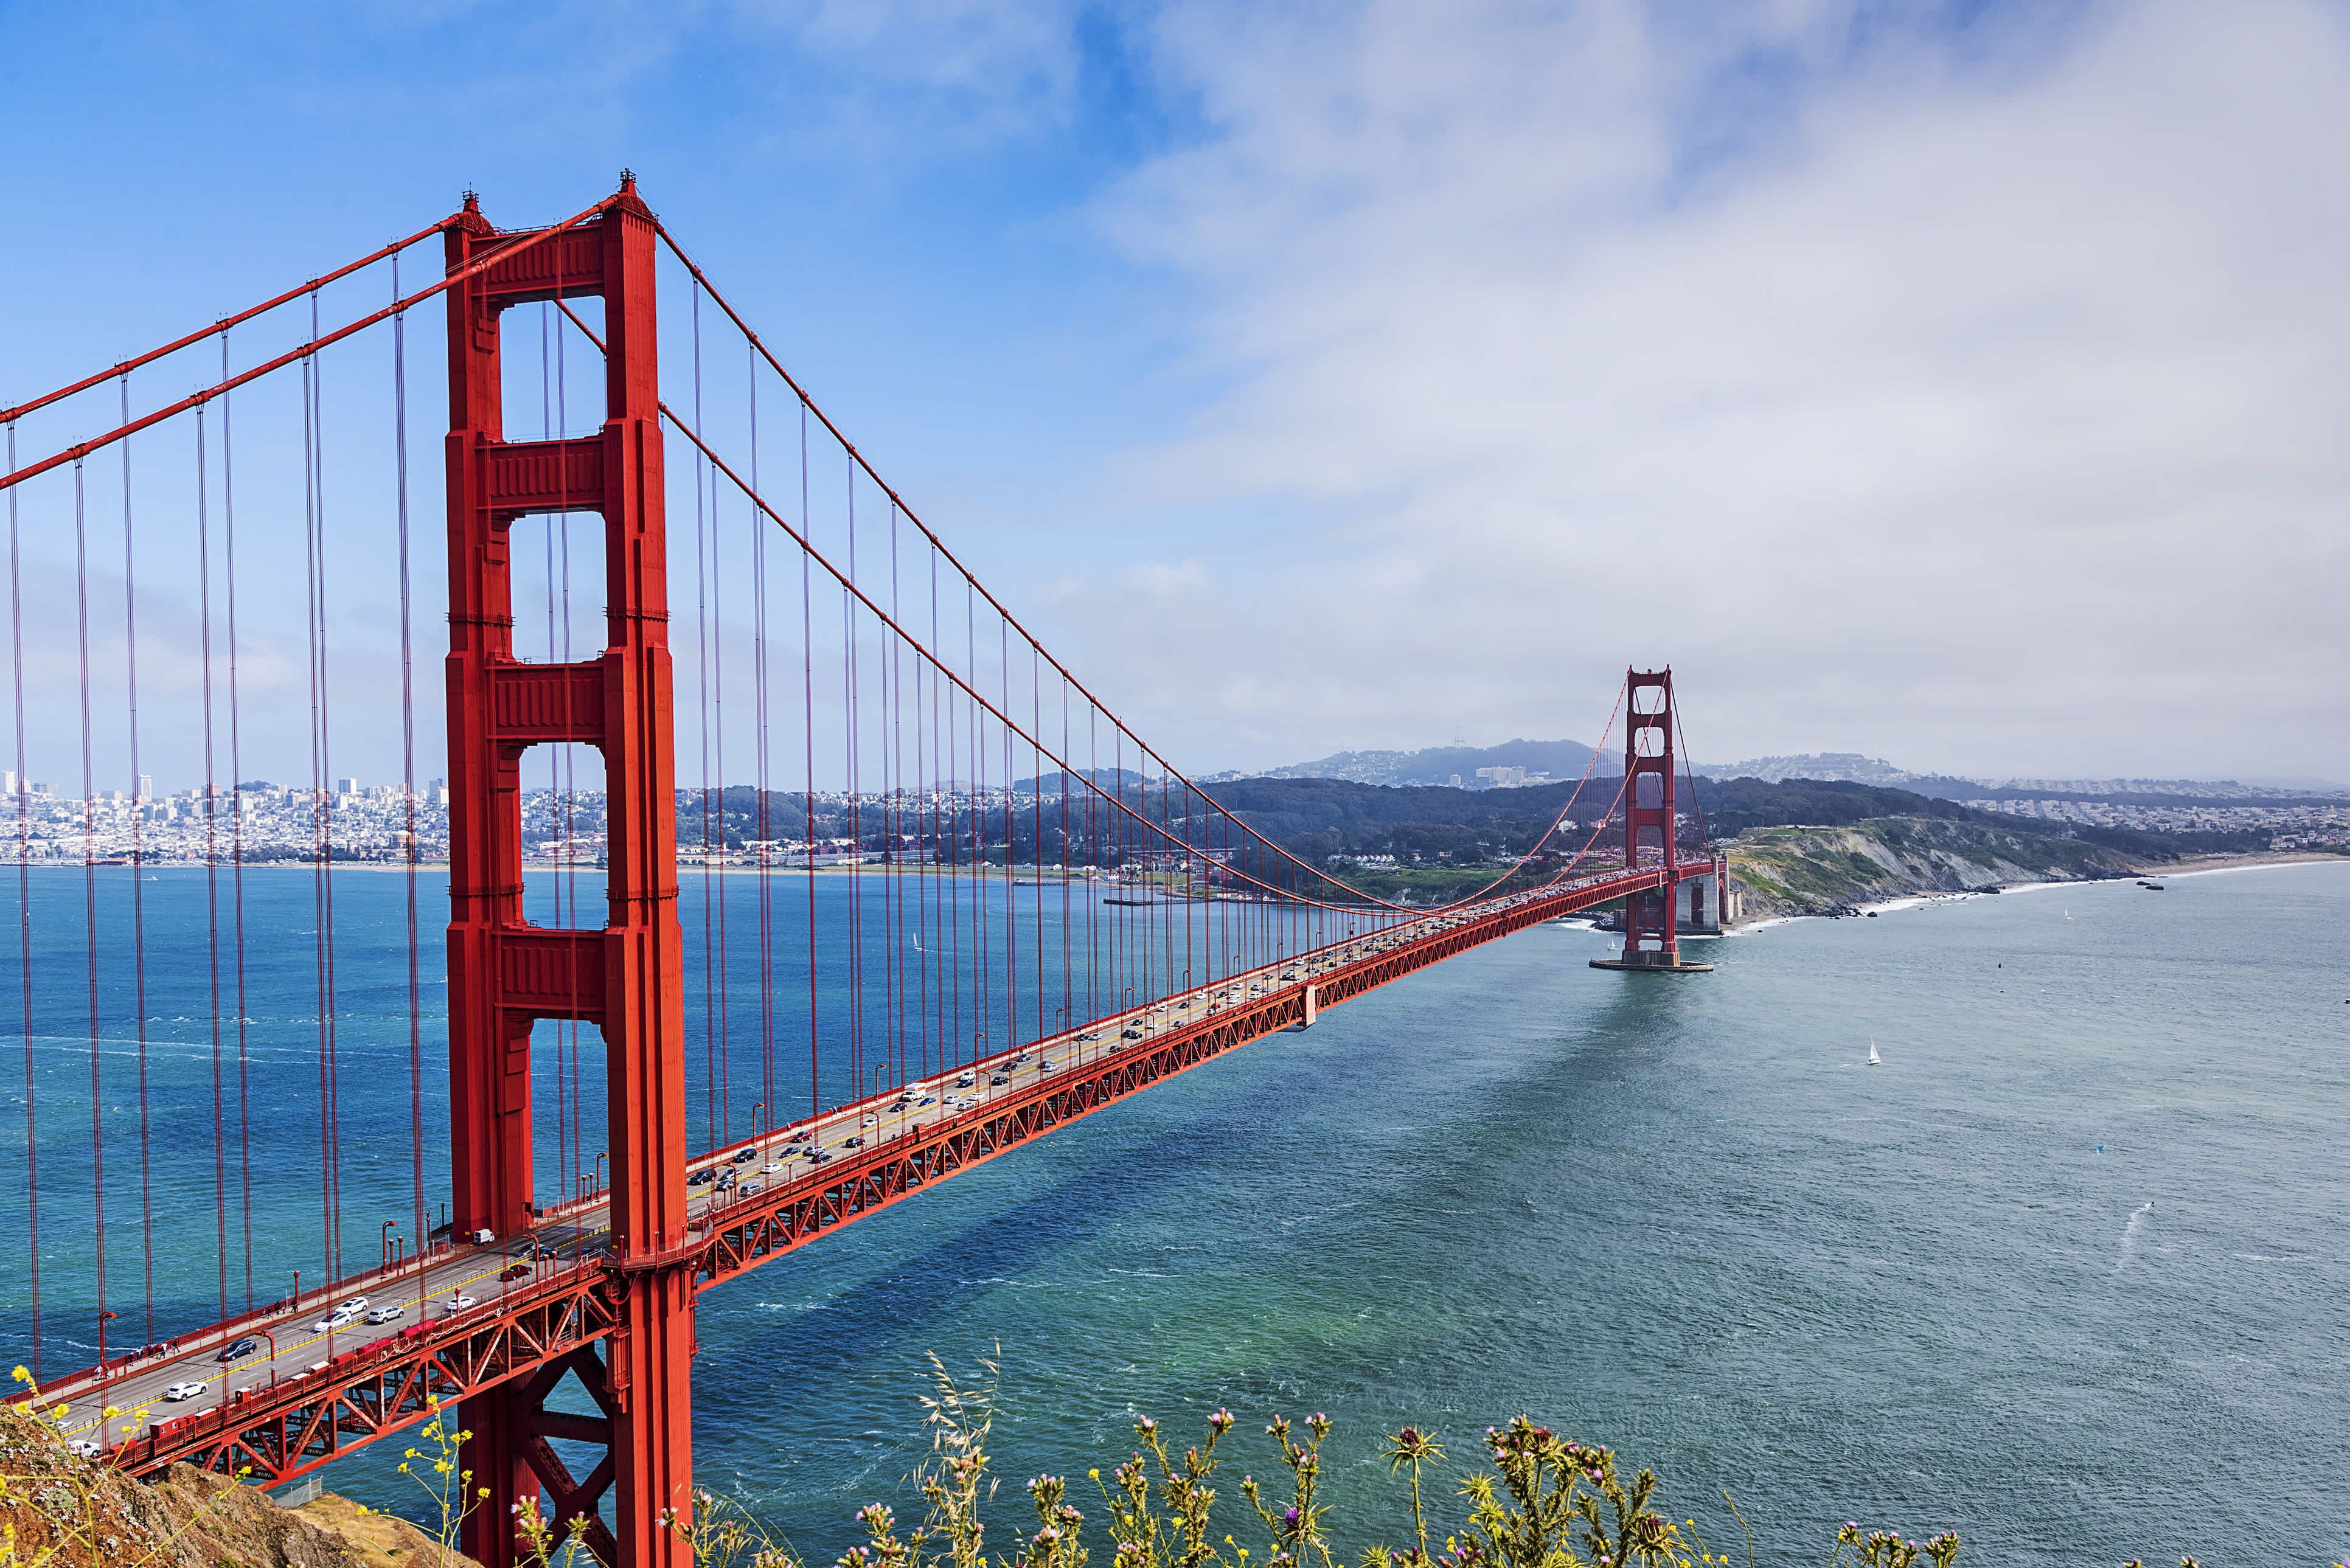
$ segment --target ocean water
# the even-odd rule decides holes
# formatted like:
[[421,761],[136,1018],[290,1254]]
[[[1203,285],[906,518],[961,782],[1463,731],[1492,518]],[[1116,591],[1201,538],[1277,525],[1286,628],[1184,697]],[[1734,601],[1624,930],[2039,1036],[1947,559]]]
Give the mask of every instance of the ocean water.
[[[1124,1458],[1141,1413],[1186,1436],[1221,1404],[1239,1415],[1226,1478],[1274,1470],[1265,1418],[1330,1414],[1325,1494],[1344,1552],[1401,1534],[1403,1498],[1376,1458],[1382,1435],[1409,1421],[1440,1437],[1454,1472],[1473,1468],[1482,1428],[1521,1413],[1659,1471],[1668,1510],[1736,1540],[1721,1492],[1734,1495],[1768,1561],[1822,1561],[1841,1521],[1961,1533],[1972,1563],[2154,1562],[2190,1551],[2209,1564],[2322,1563],[2350,1553],[2350,864],[2172,877],[2160,894],[2121,882],[1934,903],[1864,920],[1789,922],[1702,945],[1713,974],[1659,978],[1588,970],[1602,935],[1553,925],[1479,950],[1099,1114],[704,1296],[697,1365],[697,1471],[827,1558],[855,1538],[851,1510],[878,1498],[910,1515],[929,1355],[968,1376],[999,1360],[997,1533],[1018,1527],[1026,1476],[1060,1472],[1086,1508],[1086,1469]],[[203,1235],[158,1268],[193,1303],[216,1273],[206,1172]],[[404,1506],[388,1463],[366,1453],[328,1470],[328,1483],[372,1503]],[[399,1147],[375,1179],[406,1181],[405,1018],[380,1136]],[[36,1081],[77,1072],[69,1030],[34,1054]],[[75,1259],[62,1238],[44,1293],[61,1321]],[[297,1169],[281,1195],[296,1238],[317,1194]],[[45,1222],[67,1191],[44,1131]],[[208,1140],[208,1077],[192,1094]]]

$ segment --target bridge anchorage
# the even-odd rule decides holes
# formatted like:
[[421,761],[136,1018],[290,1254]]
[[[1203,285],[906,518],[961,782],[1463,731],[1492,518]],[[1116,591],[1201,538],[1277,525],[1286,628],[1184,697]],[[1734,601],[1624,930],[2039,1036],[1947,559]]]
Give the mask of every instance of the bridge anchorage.
[[[1624,944],[1617,956],[1589,960],[1590,968],[1653,973],[1711,972],[1714,965],[1682,959],[1677,936],[1682,926],[1718,932],[1727,893],[1727,861],[1707,861],[1710,875],[1690,880],[1682,877],[1677,843],[1675,715],[1671,670],[1627,670],[1625,690],[1626,730],[1623,866],[1627,875],[1639,872],[1652,835],[1659,882],[1627,895],[1623,916]],[[1707,920],[1708,882],[1712,889],[1711,921]]]
[[[210,1018],[217,1321],[60,1376],[42,1365],[41,1275],[30,1277],[36,1398],[76,1410],[67,1437],[129,1475],[155,1477],[180,1461],[276,1487],[442,1414],[470,1434],[460,1459],[476,1489],[462,1544],[489,1568],[515,1568],[514,1508],[527,1498],[613,1568],[687,1568],[699,1295],[1001,1154],[1398,979],[1534,926],[1626,900],[1624,950],[1596,967],[1688,973],[1676,936],[1721,928],[1726,865],[1679,852],[1671,671],[1627,671],[1624,778],[1587,768],[1543,837],[1474,891],[1434,907],[1377,896],[1286,850],[1177,771],[1030,634],[832,424],[624,178],[618,192],[557,224],[495,230],[477,204],[276,299],[1,414],[9,523],[79,533],[98,452],[120,456],[127,579],[136,436],[140,484],[187,485],[195,535],[153,541],[228,571],[232,650],[239,545],[204,543],[207,496],[227,515],[229,457],[260,437],[305,453],[304,490],[274,513],[302,524],[305,546],[399,544],[402,639],[408,625],[406,313],[445,294],[449,924],[441,958],[421,957],[415,896],[426,863],[411,755],[394,862],[406,869],[407,946],[350,956],[407,967],[412,1252],[384,1233],[382,1266],[343,1263],[339,1096],[384,1087],[331,1076],[334,946],[331,903],[301,929],[317,969],[319,1106],[286,1140],[319,1139],[321,1251],[261,1261],[301,1264],[287,1299],[256,1295],[244,1077],[244,865],[248,817],[267,798],[301,812],[319,898],[344,852],[324,741],[326,566],[315,568],[312,789],[205,782],[189,839],[137,771],[135,692],[129,705],[134,800],[85,780],[72,869],[84,904],[92,1086],[109,1026],[97,975],[129,951],[146,1013]],[[577,857],[525,859],[525,759],[592,747],[604,766],[604,924],[527,918],[526,869],[543,892]],[[328,442],[317,388],[358,382],[388,332],[391,400],[396,487],[398,530],[328,527]],[[97,940],[105,866],[124,866],[126,893],[176,876],[231,881],[231,913]],[[430,1231],[421,1044],[438,1020],[417,1000],[433,963],[446,964],[451,1169],[447,1226]],[[574,659],[568,621],[570,519],[603,550],[601,651]],[[183,351],[220,364],[218,384],[138,414],[131,379]],[[588,434],[562,424],[565,342],[601,356],[602,417]],[[299,345],[232,375],[231,328],[307,306]],[[569,1083],[556,1052],[554,1139],[534,1138],[534,1024],[570,1029]],[[17,464],[18,421],[63,424],[93,389],[109,405],[96,432]],[[751,691],[757,785],[727,789],[723,692]],[[389,261],[391,303],[325,325],[320,291]],[[507,406],[524,375],[515,306],[537,306],[540,439]],[[175,944],[201,993],[148,1003],[147,947]],[[667,319],[674,359],[691,356],[691,394],[662,398],[660,277],[690,293]],[[20,934],[32,930],[30,829],[46,785],[17,788]],[[244,1308],[231,1300],[229,1222],[240,1161],[246,1177]],[[705,322],[729,327],[729,407],[703,379]],[[102,1223],[88,1292],[48,1283],[68,1314],[108,1308]],[[125,804],[157,834],[106,858],[101,819]],[[62,1137],[26,1082],[28,1177]],[[399,256],[438,239],[446,265],[403,294]],[[21,959],[26,1037],[57,985]],[[699,725],[702,781],[679,794],[680,723]],[[601,1037],[603,1108],[580,1081],[581,1031]],[[521,643],[516,609],[546,593],[548,640]],[[534,588],[524,520],[546,520],[547,566]],[[766,461],[792,472],[760,488],[759,388],[770,398]],[[387,1194],[351,1200],[364,1232]],[[192,440],[181,450],[145,435],[168,423]],[[558,535],[566,631],[554,632]],[[777,1042],[805,1038],[805,1070]]]

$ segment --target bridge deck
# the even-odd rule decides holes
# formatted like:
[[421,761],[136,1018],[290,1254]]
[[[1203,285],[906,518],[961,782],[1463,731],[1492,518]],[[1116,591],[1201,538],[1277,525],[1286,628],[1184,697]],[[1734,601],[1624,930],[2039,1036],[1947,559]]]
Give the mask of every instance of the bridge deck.
[[[67,1431],[138,1474],[183,1460],[274,1485],[423,1418],[432,1401],[447,1403],[567,1360],[614,1329],[620,1293],[600,1198],[556,1210],[526,1236],[433,1254],[394,1272],[372,1271],[318,1292],[299,1312],[280,1305],[181,1337],[165,1355],[81,1372],[44,1386],[41,1401],[70,1405]],[[852,1220],[1243,1044],[1303,1024],[1315,1012],[1485,942],[1662,883],[1662,867],[1596,877],[1400,924],[1095,1022],[693,1160],[689,1168],[736,1171],[732,1188],[697,1187],[688,1207],[699,1289],[733,1278]],[[384,1323],[319,1326],[336,1303],[357,1296],[398,1313]],[[253,1353],[224,1366],[218,1353],[243,1337],[260,1342]],[[203,1382],[203,1392],[174,1403],[165,1393],[178,1382]],[[1713,862],[1683,863],[1677,880],[1713,875]]]

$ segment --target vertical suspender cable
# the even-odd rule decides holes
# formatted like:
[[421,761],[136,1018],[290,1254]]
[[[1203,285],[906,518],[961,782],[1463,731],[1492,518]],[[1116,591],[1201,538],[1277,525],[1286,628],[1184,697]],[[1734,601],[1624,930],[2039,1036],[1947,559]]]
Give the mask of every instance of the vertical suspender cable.
[[[903,1085],[906,1029],[905,897],[902,861],[904,796],[901,639],[893,634],[882,646],[888,674],[889,721],[884,776],[885,914],[894,899],[895,914],[886,921],[889,940],[884,960],[886,971],[893,976],[894,1006],[889,1058],[893,1081]],[[889,508],[889,563],[891,620],[902,626],[900,607],[899,510],[893,500]]]
[[[558,1124],[557,1150],[558,1198],[576,1188],[584,1145],[581,1025],[577,1016],[580,977],[575,957],[567,956],[566,970],[572,993],[574,1018],[556,1021]],[[556,878],[559,909],[567,902],[567,911],[558,918],[567,929],[580,928],[576,839],[577,810],[577,747],[568,744],[560,749],[562,785],[559,796],[563,814],[558,843],[561,867]],[[561,628],[560,661],[567,667],[574,659],[570,615],[568,470],[558,468],[557,543],[560,560],[559,618]],[[563,439],[567,430],[567,384],[562,322],[556,322],[556,439]],[[568,1024],[569,1168],[565,1170],[564,1115],[560,1106],[565,1090],[565,1054],[561,1045]],[[567,680],[565,686],[567,721],[573,686]],[[559,283],[556,304],[561,304]],[[608,828],[609,791],[607,797]]]
[[[816,847],[812,598],[812,574],[808,550],[802,546],[805,757],[806,771],[805,796],[806,846],[805,877],[807,902],[809,1065],[810,1120],[820,1113],[820,1031],[817,1006],[817,933],[815,855]],[[809,537],[811,488],[808,454],[807,409],[803,401],[799,414],[802,539]],[[764,531],[754,509],[754,524]]]
[[[1097,931],[1099,896],[1089,882],[1086,898],[1088,998],[1086,1015],[1090,1023],[1100,1019]],[[1087,867],[1097,869],[1104,865],[1100,836],[1100,815],[1096,805],[1099,796],[1090,788],[1086,794]],[[1097,786],[1099,781],[1097,722],[1099,709],[1089,701],[1087,705],[1088,727],[1087,774],[1090,781]]]
[[848,945],[847,958],[847,993],[849,1001],[847,1054],[849,1081],[847,1099],[852,1102],[860,1098],[865,1079],[863,1054],[864,1032],[862,884],[858,853],[861,844],[861,825],[858,711],[858,661],[855,640],[857,554],[854,500],[854,464],[848,467],[847,524],[848,579],[842,590],[844,726],[845,821],[850,852],[848,867]]
[[[552,844],[557,859],[549,879],[554,901],[552,925],[562,929],[577,922],[566,918],[560,858],[563,818],[562,763],[560,748],[550,748],[546,755],[548,764],[546,844]],[[561,342],[547,302],[541,302],[542,428],[546,441],[559,441],[565,423],[556,413],[551,389],[560,384]],[[555,554],[559,509],[545,514],[543,598],[546,624],[546,659],[551,666],[558,661],[556,623],[556,562]],[[559,1181],[568,1127],[568,1106],[565,1086],[565,1037],[559,1019],[554,1028],[556,1169]],[[558,491],[567,483],[567,463],[556,463]],[[536,1168],[539,1152],[533,1144],[533,1197],[536,1201]],[[528,823],[527,804],[523,814]]]
[[218,870],[218,795],[215,757],[210,586],[209,507],[206,466],[205,410],[200,406],[195,411],[202,701],[204,763],[205,881],[213,1137],[218,1305],[222,1322],[229,1317],[226,1214],[224,1076],[223,1049]]
[[[974,911],[974,996],[978,1039],[988,1034],[992,1020],[989,988],[987,880],[989,862],[986,846],[985,769],[982,711],[975,697],[980,675],[976,656],[975,594],[967,578],[966,596],[967,666],[972,695],[970,709],[973,773],[971,792],[974,850],[974,877],[972,894]],[[955,1040],[953,1059],[960,1062],[962,1041]]]
[[1036,885],[1034,890],[1032,950],[1034,953],[1035,1035],[1040,1038],[1045,1033],[1044,1003],[1045,999],[1043,877],[1044,823],[1043,815],[1044,757],[1041,748],[1041,663],[1031,645],[1032,707],[1030,732],[1033,784],[1031,809],[1033,840],[1032,857]]
[[[774,1091],[776,989],[771,842],[774,833],[771,811],[771,668],[768,656],[768,590],[766,527],[755,509],[751,513],[753,572],[753,677],[754,742],[754,773],[757,932],[759,954],[761,1101],[772,1111],[776,1102]],[[747,409],[752,493],[758,493],[759,444],[756,354],[746,352]]]
[[1060,682],[1062,742],[1060,750],[1063,761],[1059,803],[1060,863],[1063,991],[1062,1023],[1071,1027],[1078,1022],[1074,1015],[1071,881],[1073,863],[1069,836],[1069,801],[1072,784],[1068,775],[1068,762],[1072,758],[1068,683],[1065,676]]
[[1013,815],[1013,628],[1003,616],[996,616],[996,673],[1003,698],[996,711],[1003,715],[1003,1044],[1015,1047],[1020,1042],[1020,855]]
[[[846,534],[849,582],[843,584],[840,601],[842,609],[843,774],[841,831],[854,844],[858,831],[858,789],[853,586],[856,571],[852,467],[849,513]],[[861,1076],[862,1007],[860,961],[859,888],[856,868],[852,859],[847,899],[847,943],[844,953],[847,1002],[846,1055],[848,1082],[847,1101],[858,1099]]]
[[[130,822],[132,845],[130,874],[131,888],[134,1018],[135,1022],[140,1146],[142,1274],[146,1343],[154,1344],[153,1219],[143,904],[142,858],[138,807],[133,805]],[[133,796],[144,794],[139,784],[139,743],[134,532],[130,438],[120,442],[125,577],[126,683],[128,708],[128,751]],[[120,379],[123,423],[130,423],[128,373]]]
[[[402,764],[406,837],[403,868],[408,993],[411,1092],[411,1217],[419,1259],[430,1251],[424,1205],[422,1125],[421,959],[419,901],[419,820],[415,767],[411,578],[409,504],[409,446],[405,389],[404,311],[393,316],[395,489],[400,617]],[[394,299],[400,298],[398,254],[392,258],[391,284]]]
[[[42,1364],[38,1160],[38,1144],[34,1059],[34,1012],[29,866],[29,787],[26,782],[18,490],[13,485],[8,489],[8,509],[16,783],[13,791],[17,819],[20,984],[20,1012],[24,1054],[27,1212],[26,1255],[28,1263],[33,1370],[37,1383]],[[8,470],[16,468],[16,427],[13,421],[5,427]]]
[[[557,1023],[558,1034],[568,1023],[571,1096],[569,1168],[563,1172],[562,1193],[576,1188],[584,1141],[581,1022],[577,1015],[580,978],[575,959],[567,958],[567,972],[573,991],[574,1018]],[[564,773],[564,821],[561,846],[565,891],[569,911],[566,927],[581,928],[577,840],[578,808],[576,747],[567,745],[562,751]],[[568,534],[569,510],[560,514],[562,663],[573,663]],[[574,688],[567,680],[565,685],[567,709]],[[607,826],[609,823],[609,793],[607,789]],[[567,721],[577,717],[567,711]]]
[[[702,852],[701,879],[704,972],[706,1135],[710,1147],[717,1147],[716,1102],[719,1000],[716,990],[712,899],[712,792],[710,713],[709,575],[705,536],[705,501],[710,467],[707,457],[697,450],[695,457],[696,634],[698,666],[697,700],[701,766],[700,812]],[[701,287],[697,282],[691,287],[692,380],[696,429],[702,428],[703,417],[700,317]]]
[[[949,1001],[951,958],[947,934],[959,883],[951,879],[949,837],[954,830],[951,703],[945,704],[942,728],[941,681],[934,677],[931,682],[931,736],[934,781],[931,806],[933,869],[939,907],[932,942],[938,952],[932,962],[939,970],[938,1044],[942,1057],[946,1040],[951,1037]],[[930,614],[930,649],[941,648],[938,587],[938,547],[932,543],[928,553]],[[925,1041],[922,1073],[926,1078],[930,1071],[930,1044]],[[943,827],[941,819],[941,801],[946,808]],[[952,993],[959,999],[959,979]]]
[[[944,697],[943,771],[946,777],[946,833],[952,848],[951,880],[948,882],[947,907],[941,909],[943,963],[949,978],[949,997],[942,1000],[941,1028],[937,1064],[943,1069],[951,1045],[962,1030],[962,908],[970,880],[962,847],[962,802],[964,790],[955,776],[961,770],[959,723],[960,695],[950,690]],[[937,546],[932,545],[933,607],[931,645],[934,649],[944,649],[935,606]]]
[[303,464],[305,483],[306,620],[310,703],[309,737],[311,784],[309,805],[313,872],[314,936],[314,990],[317,1010],[317,1036],[323,1277],[330,1281],[339,1277],[332,1266],[332,1210],[331,1097],[326,1048],[324,877],[328,860],[323,796],[326,781],[321,774],[318,750],[318,688],[317,660],[316,480],[314,406],[310,389],[311,358],[306,356],[302,363]]
[[329,791],[325,805],[326,842],[320,880],[325,895],[320,939],[325,958],[325,1016],[330,1108],[334,1116],[330,1144],[333,1191],[331,1265],[334,1278],[341,1276],[340,1231],[342,1217],[340,1179],[339,1010],[338,1003],[335,895],[332,869],[333,784],[331,753],[331,694],[328,662],[328,579],[323,403],[323,360],[313,355],[310,389],[314,405],[317,476],[316,514],[317,536],[317,636],[319,763]]
[[716,1096],[718,1122],[712,1129],[712,1147],[723,1145],[731,1118],[731,955],[726,882],[725,801],[723,747],[724,720],[723,693],[723,534],[714,478],[711,509],[711,691],[712,769],[718,792],[718,838],[721,854],[716,884],[718,987],[717,1064],[719,1085]]
[[[254,1298],[249,1096],[249,1017],[246,1007],[245,925],[243,895],[243,802],[241,756],[231,395],[225,391],[221,398],[224,544],[232,795],[232,876],[237,1042],[242,1236],[245,1307],[252,1310]],[[221,336],[223,379],[227,380],[230,361],[228,336],[224,329]]]
[[83,769],[83,807],[85,847],[85,912],[91,1151],[91,1199],[96,1253],[95,1284],[97,1309],[102,1315],[106,1310],[106,1189],[101,1118],[103,1107],[100,1055],[95,863],[95,801],[91,751],[85,477],[83,462],[78,458],[74,464],[77,579],[79,645],[80,732]]

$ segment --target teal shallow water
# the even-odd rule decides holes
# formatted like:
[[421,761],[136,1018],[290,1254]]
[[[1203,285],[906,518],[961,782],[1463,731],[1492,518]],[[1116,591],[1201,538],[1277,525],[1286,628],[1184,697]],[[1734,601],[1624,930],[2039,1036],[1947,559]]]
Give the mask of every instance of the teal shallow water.
[[[698,1469],[827,1558],[853,1538],[849,1511],[874,1497],[916,1511],[899,1481],[917,1460],[927,1353],[964,1370],[1002,1346],[999,1533],[1023,1517],[1016,1483],[1043,1469],[1074,1476],[1124,1456],[1137,1413],[1191,1428],[1221,1403],[1239,1413],[1233,1471],[1270,1469],[1263,1420],[1326,1409],[1336,1419],[1328,1495],[1347,1554],[1399,1527],[1399,1499],[1373,1460],[1379,1433],[1416,1421],[1467,1460],[1484,1425],[1521,1412],[1659,1470],[1674,1511],[1724,1525],[1716,1488],[1731,1490],[1773,1559],[1816,1562],[1844,1519],[1965,1534],[1973,1563],[2151,1561],[2189,1550],[2213,1565],[2330,1562],[2349,1551],[2350,1144],[2350,865],[2175,877],[2159,895],[2118,883],[1937,904],[1866,920],[1793,922],[1707,945],[1715,974],[1664,978],[1589,971],[1598,934],[1542,927],[1330,1012],[1311,1033],[1276,1036],[962,1177],[704,1298],[696,1368]],[[354,1084],[389,1092],[374,1132],[347,1132],[349,1187],[406,1190],[405,1024],[346,1028]],[[263,1246],[316,1230],[314,1186],[295,1163],[260,1198]],[[207,1188],[203,1232],[159,1257],[159,1286],[200,1306],[213,1279]],[[158,1056],[159,1123],[209,1137],[208,1087]],[[403,1504],[387,1457],[367,1452],[329,1470],[329,1483],[371,1503]],[[289,1075],[304,1069],[296,962],[270,1046]],[[404,980],[352,963],[346,1005],[404,1008]],[[395,877],[353,880],[348,916],[389,931]],[[52,1323],[69,1310],[74,1237],[45,1240]],[[35,1064],[61,1096],[84,1067],[64,1028]],[[167,1151],[158,1180],[184,1206],[205,1174]],[[121,1226],[120,1161],[109,1166],[109,1232]]]
[[733,1485],[812,1547],[843,1545],[853,1504],[890,1495],[912,1462],[924,1352],[965,1367],[1001,1343],[1004,1372],[997,1453],[1012,1481],[1121,1458],[1137,1412],[1191,1427],[1221,1403],[1238,1412],[1237,1468],[1268,1469],[1263,1418],[1329,1411],[1339,1534],[1350,1551],[1400,1522],[1376,1435],[1417,1421],[1466,1458],[1485,1424],[1522,1412],[1659,1469],[1674,1507],[1726,1525],[1715,1489],[1731,1489],[1774,1558],[1816,1561],[1845,1518],[1964,1534],[1975,1563],[2107,1562],[2192,1551],[2209,1563],[2319,1563],[2349,1548],[2350,1147],[2349,865],[2177,878],[2159,895],[2124,883],[1945,903],[1862,920],[1794,922],[1709,945],[1714,975],[1671,979],[1589,971],[1596,933],[1542,928],[1330,1012],[1312,1033],[1272,1039],[755,1276],[702,1308],[698,1462],[706,1484]]

